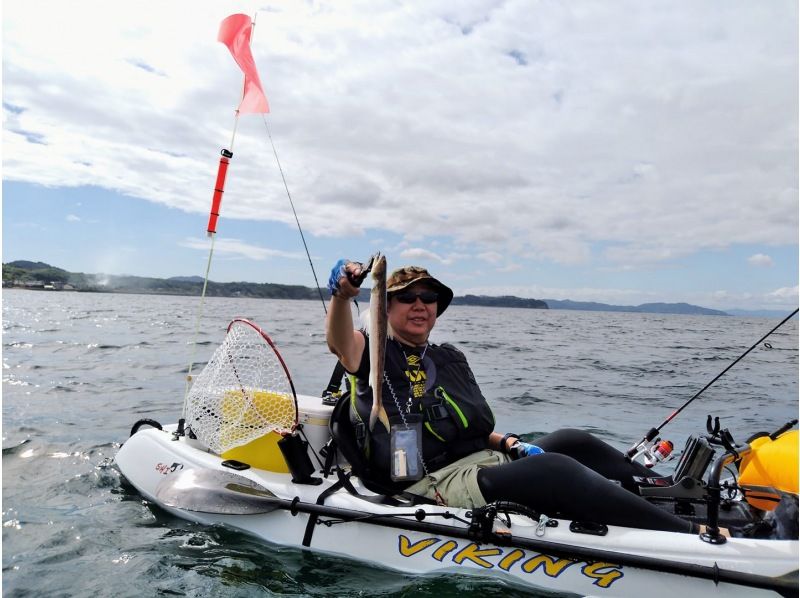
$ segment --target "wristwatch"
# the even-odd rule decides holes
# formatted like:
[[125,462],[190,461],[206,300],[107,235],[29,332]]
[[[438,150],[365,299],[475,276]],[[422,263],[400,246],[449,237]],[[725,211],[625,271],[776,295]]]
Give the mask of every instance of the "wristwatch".
[[512,448],[507,446],[507,443],[510,438],[513,438],[519,441],[519,435],[512,433],[508,433],[503,436],[500,444],[500,448],[501,452],[508,455],[512,454],[510,450]]

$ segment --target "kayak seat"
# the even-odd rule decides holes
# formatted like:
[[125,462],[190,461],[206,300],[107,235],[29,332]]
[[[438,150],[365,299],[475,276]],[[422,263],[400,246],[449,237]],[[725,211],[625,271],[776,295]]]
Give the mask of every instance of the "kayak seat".
[[[356,441],[356,431],[350,416],[350,392],[344,392],[337,401],[331,414],[329,424],[331,438],[326,447],[326,461],[323,472],[325,476],[330,475],[335,468],[341,473],[345,464],[340,462],[342,458],[350,465],[351,475],[356,477],[361,481],[362,485],[372,492],[381,495],[380,499],[375,501],[388,504],[432,504],[430,500],[424,497],[404,492],[396,488],[392,488],[374,480],[370,473],[370,466],[368,460]],[[356,491],[351,484],[345,484],[345,488],[352,493]],[[362,495],[362,498],[370,499]]]

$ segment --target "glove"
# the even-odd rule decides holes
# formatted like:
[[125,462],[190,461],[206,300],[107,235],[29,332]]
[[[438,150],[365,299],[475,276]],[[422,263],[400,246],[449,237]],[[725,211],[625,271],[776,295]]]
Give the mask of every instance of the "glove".
[[339,281],[341,277],[346,276],[346,272],[345,268],[348,261],[347,259],[340,259],[335,264],[331,271],[327,287],[332,296],[337,294],[340,290]]
[[517,459],[524,457],[537,455],[545,453],[545,451],[536,445],[521,441],[519,441],[513,445],[510,450],[512,454]]

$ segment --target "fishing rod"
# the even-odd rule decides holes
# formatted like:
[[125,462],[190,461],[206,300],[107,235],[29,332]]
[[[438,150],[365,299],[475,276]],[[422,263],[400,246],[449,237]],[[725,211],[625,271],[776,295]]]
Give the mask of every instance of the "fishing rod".
[[306,242],[294,204],[277,152],[266,117],[262,117],[277,165],[279,169],[288,199],[298,228],[299,232],[308,260],[319,296],[325,313],[327,316],[327,308],[325,302],[309,250],[308,246]]
[[632,446],[626,453],[626,459],[631,460],[639,453],[647,450],[650,442],[654,440],[661,430],[694,401],[698,398],[710,387],[727,372],[790,319],[796,315],[800,309],[795,310],[752,345],[744,352],[680,407],[671,414],[657,427],[651,428],[642,440]]

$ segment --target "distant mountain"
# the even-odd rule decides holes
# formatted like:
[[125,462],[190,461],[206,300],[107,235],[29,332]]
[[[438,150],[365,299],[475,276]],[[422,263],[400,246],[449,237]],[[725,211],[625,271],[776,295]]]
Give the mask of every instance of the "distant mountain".
[[[134,276],[72,273],[45,263],[21,260],[3,264],[3,286],[25,286],[26,281],[58,282],[71,285],[76,291],[184,295],[200,296],[204,279],[199,276],[178,276],[165,279]],[[485,296],[467,295],[453,298],[453,305],[465,305],[495,307],[626,312],[701,315],[762,315],[770,317],[785,316],[782,312],[757,312],[741,310],[720,311],[682,303],[648,303],[636,306],[623,306],[592,302],[547,299],[543,300],[510,296]],[[243,282],[219,283],[208,281],[207,296],[319,300],[320,291],[314,288],[295,285]],[[358,299],[362,303],[369,303],[370,289],[362,289]],[[327,290],[322,290],[323,297],[327,297]]]
[[4,266],[8,266],[18,268],[26,270],[40,270],[54,268],[50,265],[42,262],[35,262],[23,260],[15,261],[4,264]]
[[705,308],[685,303],[648,303],[635,306],[628,306],[612,305],[595,302],[580,302],[568,300],[560,300],[546,299],[544,300],[551,309],[594,311],[602,311],[648,313],[698,315],[709,315],[724,316],[729,314],[723,311]]
[[535,309],[548,309],[548,304],[542,300],[514,297],[516,296],[485,296],[465,295],[467,296],[454,297],[452,301],[452,305],[466,305],[477,306],[500,307],[530,308]]
[[21,260],[3,264],[3,284],[5,285],[14,281],[28,282],[31,281],[38,281],[49,284],[54,282],[63,283],[72,282],[72,274],[64,270],[42,262],[36,262]]
[[[40,281],[47,284],[54,282],[69,284],[74,290],[88,292],[131,293],[200,296],[204,279],[198,276],[178,277],[167,279],[122,275],[71,273],[41,262],[17,261],[3,264],[3,286],[15,286],[29,288],[28,281]],[[220,283],[209,281],[206,291],[208,297],[239,297],[297,299],[318,299],[320,294],[314,289],[297,285],[264,284],[244,282]],[[33,266],[29,268],[21,266]]]

